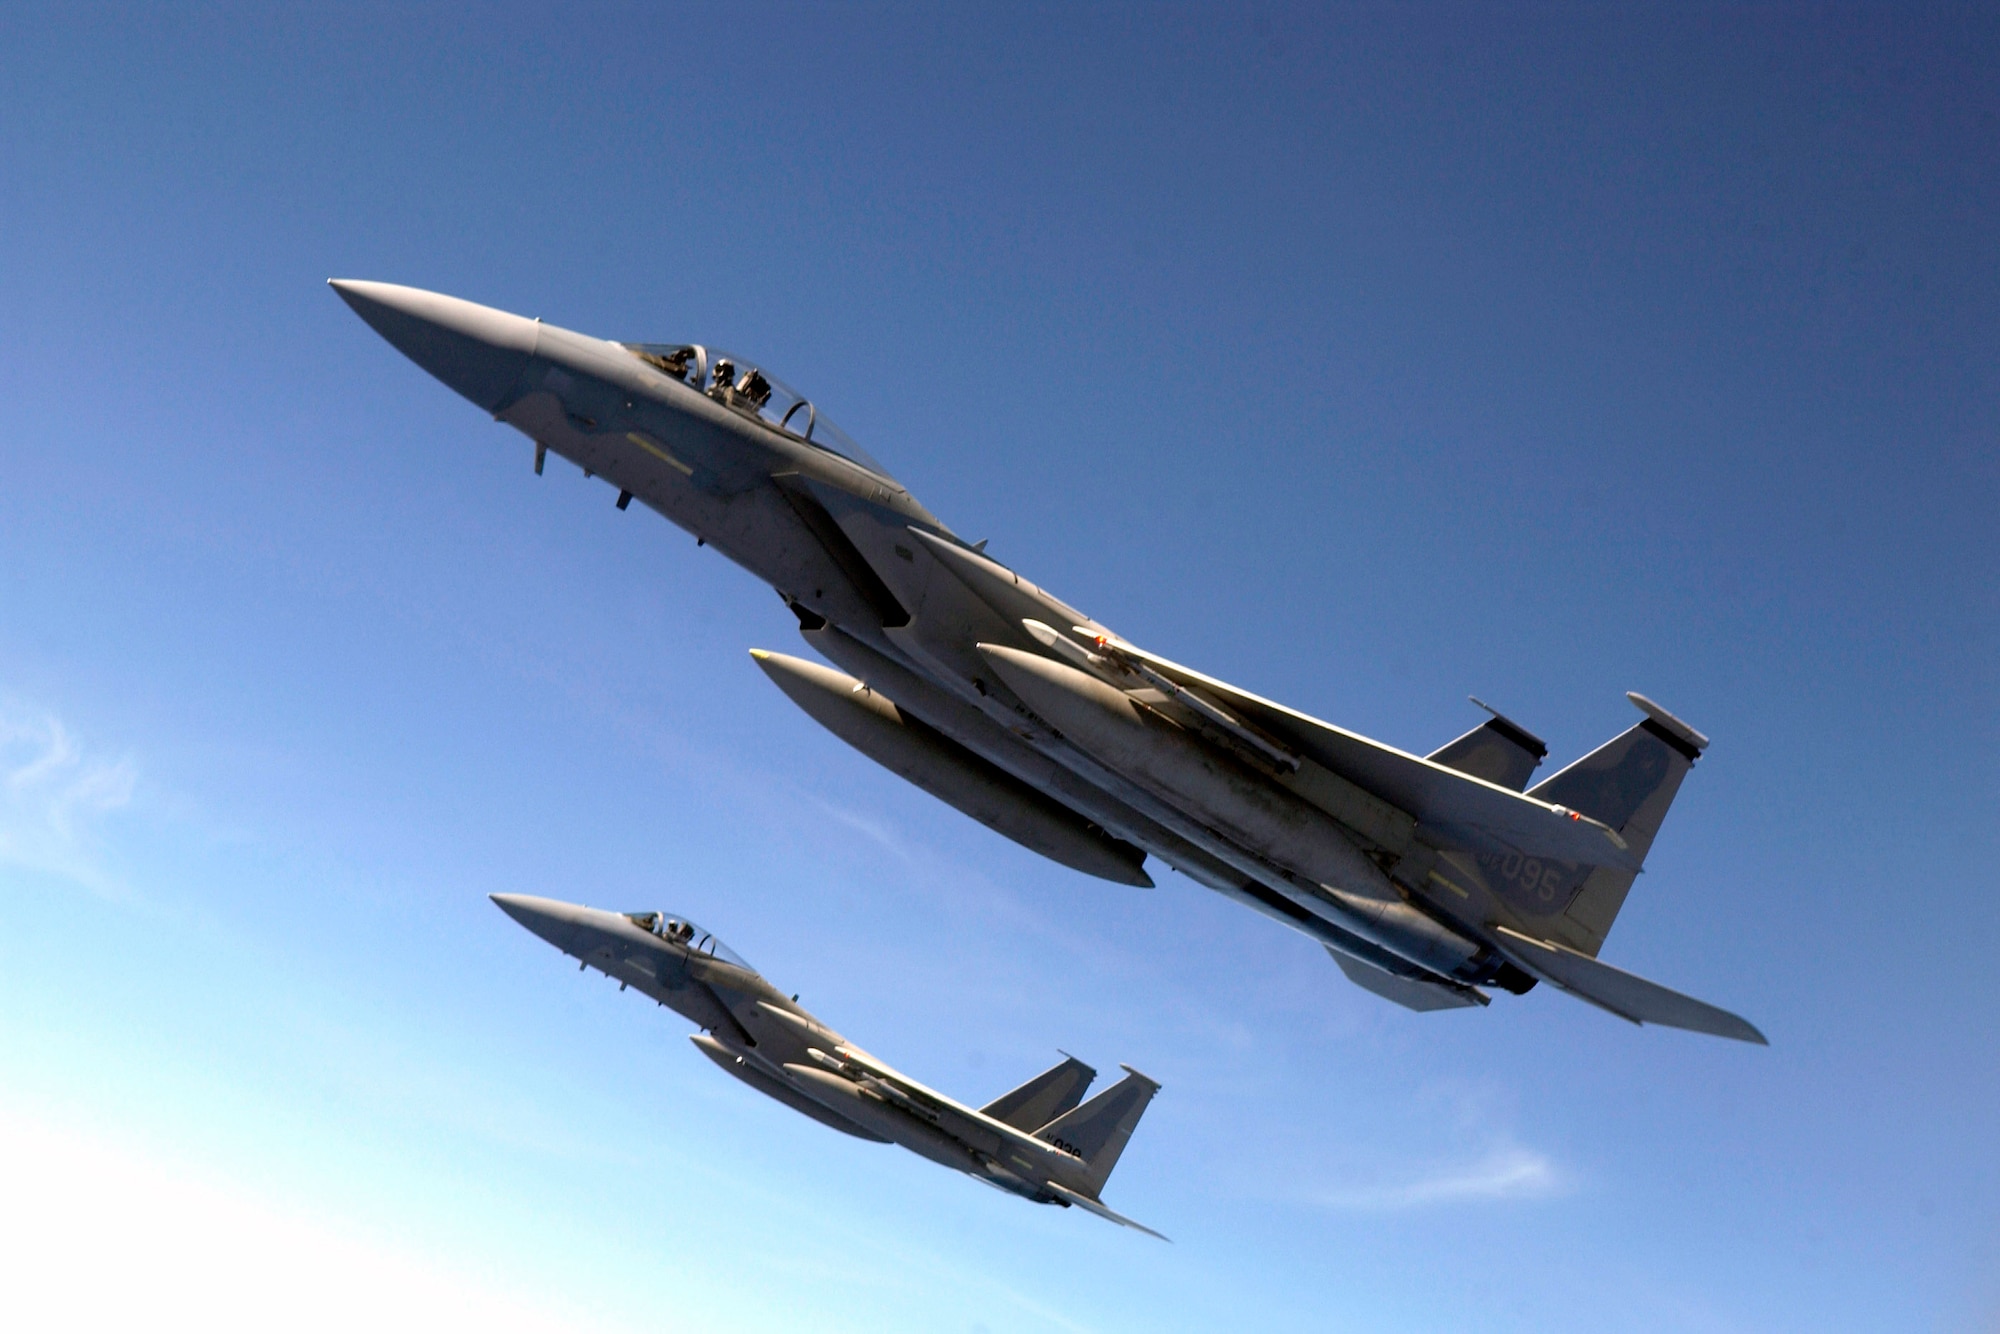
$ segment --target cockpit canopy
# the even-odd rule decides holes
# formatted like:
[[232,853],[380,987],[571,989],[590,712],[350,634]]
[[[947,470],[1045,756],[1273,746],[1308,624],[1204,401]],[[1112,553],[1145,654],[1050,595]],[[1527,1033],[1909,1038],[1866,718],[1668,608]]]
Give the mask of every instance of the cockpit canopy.
[[714,936],[687,919],[655,911],[624,914],[635,925],[663,939],[681,944],[692,951],[708,955],[748,971],[755,971],[749,963]]
[[652,344],[623,344],[632,353],[661,372],[690,385],[736,411],[792,437],[848,459],[889,480],[887,470],[795,390],[742,357],[700,345]]

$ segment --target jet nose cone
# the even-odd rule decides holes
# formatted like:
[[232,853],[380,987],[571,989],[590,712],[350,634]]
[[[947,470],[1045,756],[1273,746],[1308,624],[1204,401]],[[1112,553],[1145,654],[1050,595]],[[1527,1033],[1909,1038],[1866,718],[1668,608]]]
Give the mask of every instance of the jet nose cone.
[[579,910],[575,905],[536,896],[511,894],[491,894],[491,900],[518,923],[547,942],[567,951],[571,944]]
[[537,324],[517,315],[422,289],[372,281],[329,279],[329,285],[365,321],[395,347],[435,377],[488,412],[497,412],[511,400],[536,344]]

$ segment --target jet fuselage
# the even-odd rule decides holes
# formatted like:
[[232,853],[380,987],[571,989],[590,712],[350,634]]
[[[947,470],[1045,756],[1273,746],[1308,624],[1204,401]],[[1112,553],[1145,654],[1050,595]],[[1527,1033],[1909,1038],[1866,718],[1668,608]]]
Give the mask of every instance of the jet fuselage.
[[750,965],[686,919],[659,912],[619,913],[529,895],[495,894],[493,902],[517,922],[570,957],[693,1021],[701,1030],[691,1040],[713,1063],[760,1092],[832,1128],[862,1139],[891,1143],[1035,1203],[1081,1207],[1127,1226],[1140,1227],[1105,1207],[1097,1196],[1157,1085],[1135,1072],[1087,1104],[1081,1096],[1095,1073],[1072,1057],[987,1108],[972,1109],[909,1079],[848,1041],[772,986]]
[[846,676],[783,655],[758,653],[759,664],[803,708],[875,759],[1014,840],[1093,876],[1144,885],[1147,855],[1322,942],[1353,980],[1414,1009],[1486,1004],[1482,983],[1522,992],[1544,978],[1632,1019],[1654,1019],[1650,1000],[1617,999],[1625,983],[1592,972],[1596,953],[1680,779],[1707,739],[1635,695],[1648,720],[1529,793],[1521,789],[1546,748],[1501,717],[1425,759],[1355,736],[1142,651],[959,538],[807,402],[745,361],[701,346],[616,344],[434,293],[386,284],[335,281],[337,292],[382,335],[438,378],[535,442],[535,470],[553,452],[616,488],[620,510],[637,499],[770,584],[797,616],[804,639]]

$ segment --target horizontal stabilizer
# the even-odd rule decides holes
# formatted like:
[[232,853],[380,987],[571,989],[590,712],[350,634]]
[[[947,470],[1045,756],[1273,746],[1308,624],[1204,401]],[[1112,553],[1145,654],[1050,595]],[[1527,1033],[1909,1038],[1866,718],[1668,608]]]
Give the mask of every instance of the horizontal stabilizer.
[[1768,1046],[1768,1041],[1760,1031],[1739,1016],[1611,966],[1558,944],[1537,940],[1502,926],[1495,928],[1496,941],[1503,953],[1534,976],[1634,1023],[1667,1026]]
[[1110,1209],[1099,1201],[1050,1181],[1045,1185],[1048,1190],[1066,1203],[1077,1206],[1115,1223],[1144,1233],[1171,1244],[1170,1239],[1160,1233]]
[[1393,974],[1372,963],[1352,957],[1328,945],[1328,951],[1348,980],[1363,988],[1412,1011],[1429,1012],[1447,1009],[1485,1006],[1490,1000],[1477,989],[1440,978],[1423,978]]

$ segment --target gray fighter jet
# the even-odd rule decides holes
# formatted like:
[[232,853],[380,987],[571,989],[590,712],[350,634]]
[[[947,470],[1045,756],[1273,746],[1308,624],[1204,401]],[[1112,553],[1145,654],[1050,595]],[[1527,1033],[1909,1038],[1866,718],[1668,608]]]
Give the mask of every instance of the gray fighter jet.
[[1628,695],[1643,717],[1629,730],[1530,788],[1547,747],[1500,713],[1426,756],[1408,753],[1290,709],[1136,646],[955,535],[811,402],[747,359],[697,344],[613,343],[436,293],[383,283],[334,280],[339,295],[383,337],[439,380],[533,441],[537,474],[551,451],[615,488],[620,511],[635,498],[771,584],[795,614],[806,642],[840,670],[760,651],[757,663],[806,712],[871,758],[1014,841],[1087,874],[1146,887],[1148,856],[1321,942],[1351,981],[1416,1011],[1488,1004],[1487,986],[1520,994],[1542,980],[1623,1018],[1763,1043],[1746,1020],[1616,968],[1596,958],[1682,781],[1709,741],[1646,697]]
[[1128,1066],[1123,1080],[1084,1102],[1096,1071],[1072,1057],[980,1108],[967,1107],[904,1076],[851,1043],[775,989],[743,959],[687,919],[656,912],[610,912],[539,897],[496,893],[494,902],[528,930],[580,961],[699,1024],[691,1040],[704,1055],[752,1088],[832,1128],[865,1140],[892,1143],[1032,1202],[1077,1207],[1152,1236],[1162,1235],[1106,1207],[1098,1196],[1159,1085]]

